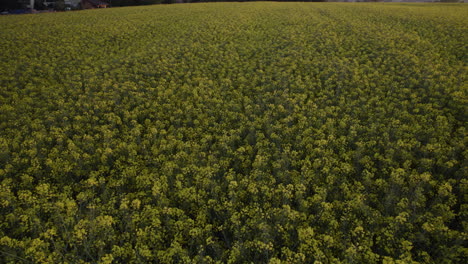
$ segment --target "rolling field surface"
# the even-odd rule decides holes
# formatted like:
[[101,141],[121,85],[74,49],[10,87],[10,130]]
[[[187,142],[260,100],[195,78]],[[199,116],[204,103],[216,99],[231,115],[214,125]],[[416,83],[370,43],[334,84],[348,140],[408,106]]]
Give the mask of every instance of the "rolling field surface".
[[467,119],[468,5],[456,4],[275,3],[275,2],[164,5],[17,16],[0,16],[0,263],[467,263],[468,135]]

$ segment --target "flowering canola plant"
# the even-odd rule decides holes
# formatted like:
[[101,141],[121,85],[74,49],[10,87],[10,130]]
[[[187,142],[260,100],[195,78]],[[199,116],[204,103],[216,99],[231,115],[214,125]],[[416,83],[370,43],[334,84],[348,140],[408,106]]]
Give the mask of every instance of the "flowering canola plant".
[[462,263],[467,255],[468,180],[467,175],[467,118],[468,6],[461,4],[417,4],[275,3],[256,2],[165,5],[0,17],[0,263]]

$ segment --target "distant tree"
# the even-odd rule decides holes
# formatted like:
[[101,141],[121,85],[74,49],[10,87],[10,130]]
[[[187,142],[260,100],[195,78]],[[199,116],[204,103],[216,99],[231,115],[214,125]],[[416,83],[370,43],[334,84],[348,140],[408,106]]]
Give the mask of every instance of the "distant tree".
[[128,6],[143,5],[147,5],[160,4],[166,2],[163,0],[113,0],[111,3],[112,6]]
[[0,10],[17,9],[21,7],[21,6],[18,1],[14,0],[4,0],[0,1]]
[[55,10],[57,10],[61,11],[65,10],[65,4],[64,0],[57,0],[55,3]]
[[44,5],[44,1],[42,0],[36,0],[34,3],[34,9],[39,10],[43,10],[48,8],[46,7],[48,6]]
[[146,5],[159,4],[163,2],[163,0],[140,0],[138,1],[140,5]]

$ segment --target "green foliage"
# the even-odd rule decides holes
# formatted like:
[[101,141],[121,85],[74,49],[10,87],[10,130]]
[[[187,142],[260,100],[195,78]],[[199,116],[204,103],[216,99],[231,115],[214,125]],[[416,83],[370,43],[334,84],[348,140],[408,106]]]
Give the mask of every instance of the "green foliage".
[[0,16],[0,163],[0,263],[464,263],[468,252],[466,245],[468,222],[467,136],[467,7],[463,5],[343,4],[273,3],[224,3],[121,8],[28,16]]

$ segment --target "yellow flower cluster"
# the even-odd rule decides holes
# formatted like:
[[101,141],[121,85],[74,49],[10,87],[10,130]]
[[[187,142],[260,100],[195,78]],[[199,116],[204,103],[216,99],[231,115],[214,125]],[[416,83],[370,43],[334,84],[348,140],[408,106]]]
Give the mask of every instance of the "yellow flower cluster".
[[462,263],[466,262],[468,126],[467,120],[468,6],[463,4],[303,3],[254,2],[146,6],[18,16],[0,16],[0,263]]

